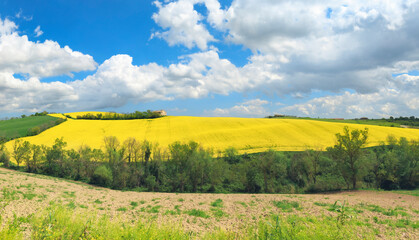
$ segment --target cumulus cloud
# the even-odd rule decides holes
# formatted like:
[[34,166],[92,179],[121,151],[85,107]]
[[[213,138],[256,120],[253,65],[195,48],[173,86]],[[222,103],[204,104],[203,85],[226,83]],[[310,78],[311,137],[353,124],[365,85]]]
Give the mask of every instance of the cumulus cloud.
[[0,72],[5,72],[23,74],[27,74],[32,77],[37,77],[39,78],[66,74],[71,76],[73,72],[77,72],[95,69],[97,64],[91,56],[71,49],[67,46],[62,48],[56,41],[47,40],[43,43],[30,41],[26,35],[20,36],[16,30],[17,28],[15,23],[7,19],[4,20],[0,19]]
[[347,91],[340,95],[315,98],[304,103],[285,107],[278,110],[279,113],[302,116],[317,116],[330,118],[335,117],[343,117],[347,118],[362,117],[370,117],[379,118],[393,116],[409,116],[413,113],[419,112],[419,76],[412,76],[407,74],[403,74],[395,78],[395,83],[391,86],[383,87],[377,92],[365,94],[357,93],[351,93]]
[[217,108],[213,110],[208,110],[204,111],[204,115],[208,116],[227,117],[225,116],[247,117],[262,117],[266,116],[270,114],[268,109],[264,106],[271,103],[267,101],[259,99],[252,99],[239,104],[234,106],[230,108]]
[[[181,0],[176,2],[171,2],[164,4],[158,1],[153,2],[159,9],[157,13],[154,13],[152,17],[155,22],[164,29],[168,29],[165,31],[158,31],[152,34],[152,38],[155,37],[162,38],[167,41],[170,46],[176,45],[178,44],[186,46],[188,48],[192,48],[196,46],[202,50],[206,50],[209,42],[215,41],[215,39],[208,31],[202,21],[205,18],[194,9],[194,5],[204,1],[190,0]],[[211,21],[215,24],[219,24],[220,17],[215,14],[211,14],[210,17]],[[217,8],[217,1],[211,0],[213,1],[208,1],[212,9]]]
[[[213,94],[227,95],[233,92],[241,93],[262,91],[268,95],[289,96],[305,100],[314,91],[330,91],[338,95],[316,98],[297,105],[281,106],[281,111],[288,114],[333,117],[361,116],[374,111],[378,116],[397,115],[410,115],[418,110],[417,78],[407,73],[419,69],[419,13],[419,0],[381,1],[345,1],[319,0],[312,1],[292,0],[235,0],[223,10],[218,0],[180,0],[176,1],[154,1],[157,11],[152,18],[160,28],[152,34],[152,38],[163,38],[170,46],[181,45],[191,49],[197,47],[200,51],[180,56],[178,62],[167,66],[151,63],[138,66],[133,64],[130,55],[114,55],[100,65],[95,73],[85,78],[65,83],[43,83],[41,78],[95,69],[96,64],[91,56],[61,46],[56,42],[48,40],[42,43],[29,41],[27,36],[19,36],[16,24],[6,19],[0,21],[0,96],[11,101],[16,109],[48,109],[70,109],[80,105],[85,109],[120,107],[129,102],[140,102],[186,98],[201,98]],[[268,103],[244,102],[230,108],[210,110],[205,114],[228,116],[264,116],[270,113]],[[227,44],[238,44],[253,51],[246,65],[238,67],[228,59],[220,57],[218,50],[213,46],[214,42]],[[35,96],[42,93],[45,88],[45,99],[49,96],[55,97],[50,105]],[[27,81],[14,77],[14,73],[28,74]],[[198,5],[205,6],[207,13],[200,13],[194,8]],[[224,36],[224,39],[215,39],[215,36]]]

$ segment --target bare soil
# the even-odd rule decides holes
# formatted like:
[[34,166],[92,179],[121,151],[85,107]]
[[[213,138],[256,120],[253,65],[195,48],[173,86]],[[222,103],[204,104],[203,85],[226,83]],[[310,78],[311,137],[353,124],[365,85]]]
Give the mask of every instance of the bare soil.
[[[418,197],[390,192],[372,191],[354,191],[320,194],[215,194],[161,193],[121,191],[107,189],[76,182],[39,175],[17,172],[0,168],[0,190],[7,189],[15,192],[16,199],[12,201],[0,211],[3,221],[15,216],[27,216],[46,208],[53,202],[72,205],[75,211],[87,209],[99,215],[106,214],[114,218],[120,218],[128,221],[142,219],[146,221],[152,219],[161,224],[169,222],[179,224],[186,230],[200,233],[216,229],[222,229],[230,231],[237,231],[266,218],[273,214],[283,215],[316,216],[337,216],[336,212],[328,210],[337,200],[341,203],[346,202],[348,206],[361,210],[355,215],[359,219],[363,219],[382,231],[395,231],[395,238],[412,239],[419,239],[418,230],[411,227],[399,228],[374,222],[374,218],[382,220],[388,219],[393,221],[404,217],[402,216],[389,216],[377,211],[373,211],[366,206],[378,206],[384,209],[400,209],[408,214],[410,220],[417,223],[419,219],[418,209],[419,211]],[[274,205],[274,201],[280,201],[285,200],[299,203],[300,209],[293,209],[287,213]],[[188,215],[187,211],[192,209],[205,211],[207,218]],[[217,200],[223,205],[216,207],[210,205]],[[216,216],[215,212],[217,209],[222,211],[221,216]],[[0,191],[0,199],[4,197],[4,192]]]

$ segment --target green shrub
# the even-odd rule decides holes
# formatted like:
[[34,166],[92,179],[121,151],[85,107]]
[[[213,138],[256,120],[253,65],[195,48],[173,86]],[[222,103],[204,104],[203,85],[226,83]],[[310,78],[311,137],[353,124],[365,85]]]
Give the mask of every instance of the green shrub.
[[100,165],[94,172],[94,173],[92,177],[92,183],[97,185],[105,187],[109,187],[112,185],[113,179],[112,173],[110,169],[106,166],[104,165]]

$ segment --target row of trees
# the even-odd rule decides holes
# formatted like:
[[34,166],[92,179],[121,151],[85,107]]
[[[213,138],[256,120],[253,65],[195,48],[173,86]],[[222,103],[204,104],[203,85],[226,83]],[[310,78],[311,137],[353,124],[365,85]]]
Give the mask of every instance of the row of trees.
[[[136,111],[132,113],[108,113],[102,114],[104,113],[99,113],[95,114],[89,113],[83,115],[79,115],[75,118],[79,119],[100,120],[120,120],[141,119],[150,119],[162,117],[162,115],[158,112],[154,112],[150,110],[148,110],[143,112],[137,111]],[[71,118],[72,118],[70,115],[66,115],[66,117]]]
[[175,142],[166,149],[147,141],[140,141],[130,137],[121,143],[115,136],[105,137],[102,149],[93,149],[87,146],[82,146],[78,149],[65,150],[66,144],[62,139],[57,139],[52,147],[34,145],[17,140],[13,147],[13,151],[9,154],[4,147],[0,147],[0,160],[5,167],[10,166],[10,155],[16,160],[17,168],[23,166],[26,171],[82,181],[106,187],[118,189],[134,189],[142,191],[181,192],[227,192],[278,193],[317,192],[364,187],[372,188],[395,189],[404,188],[409,189],[418,187],[419,181],[419,146],[417,142],[409,142],[404,138],[396,139],[390,136],[386,143],[374,148],[363,148],[368,138],[368,130],[350,130],[346,127],[342,134],[336,134],[336,145],[324,151],[309,150],[302,152],[279,152],[271,150],[262,153],[249,155],[239,155],[236,149],[230,148],[218,153],[205,149],[196,142],[183,143]]

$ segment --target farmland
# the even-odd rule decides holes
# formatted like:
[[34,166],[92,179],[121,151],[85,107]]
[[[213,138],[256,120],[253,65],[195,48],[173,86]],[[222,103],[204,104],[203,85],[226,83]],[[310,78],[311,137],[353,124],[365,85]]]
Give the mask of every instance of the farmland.
[[0,137],[4,137],[6,139],[10,139],[27,136],[31,129],[38,127],[41,129],[45,129],[54,125],[56,125],[57,118],[53,116],[32,116],[28,117],[6,120],[0,120]]
[[306,195],[300,194],[193,194],[124,192],[106,189],[55,178],[0,169],[0,208],[3,224],[0,228],[0,237],[18,239],[68,239],[72,238],[91,239],[122,239],[127,236],[137,239],[193,239],[197,238],[208,239],[279,239],[283,238],[302,239],[418,239],[418,202],[414,192],[405,190],[402,195],[397,192],[361,191]]
[[[132,136],[140,140],[145,139],[153,143],[157,143],[164,148],[176,141],[186,142],[193,141],[200,143],[204,148],[212,148],[215,152],[224,150],[228,147],[234,147],[241,153],[249,153],[260,152],[270,149],[285,151],[300,151],[308,148],[317,149],[324,149],[335,144],[335,133],[341,132],[345,124],[354,129],[362,129],[366,126],[369,130],[368,146],[377,146],[391,134],[397,138],[404,137],[410,140],[419,140],[419,130],[366,125],[319,121],[299,119],[267,119],[245,118],[219,118],[197,117],[174,117],[170,116],[157,119],[119,120],[79,120],[71,119],[36,136],[24,138],[23,139],[35,144],[51,146],[57,138],[63,137],[68,144],[67,147],[76,149],[81,145],[88,145],[94,148],[102,148],[104,136],[116,136],[121,142]],[[9,141],[7,145],[10,150],[13,143]]]

